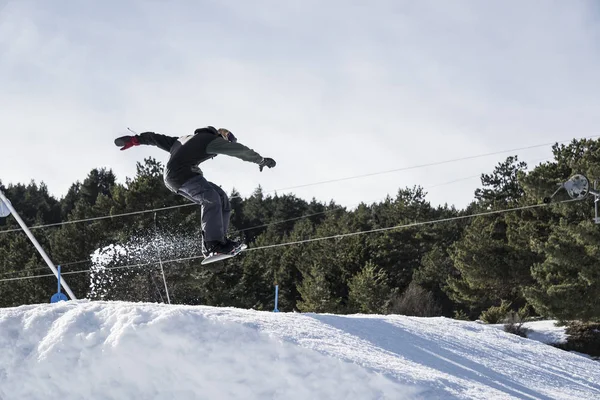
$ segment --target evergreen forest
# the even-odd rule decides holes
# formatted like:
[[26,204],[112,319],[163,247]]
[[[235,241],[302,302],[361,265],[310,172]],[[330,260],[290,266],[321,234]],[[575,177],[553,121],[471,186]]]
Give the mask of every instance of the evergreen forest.
[[[599,322],[600,312],[600,226],[594,223],[593,196],[581,201],[571,201],[565,192],[549,205],[541,200],[576,173],[585,175],[592,181],[600,176],[600,140],[582,139],[552,146],[553,160],[530,167],[513,155],[499,162],[493,171],[482,171],[479,188],[474,192],[472,202],[464,209],[430,205],[423,187],[404,187],[376,204],[362,204],[350,210],[334,203],[308,202],[293,195],[265,194],[259,186],[247,199],[231,192],[232,215],[229,235],[246,239],[250,248],[244,254],[209,268],[200,265],[200,208],[167,190],[162,182],[162,164],[151,157],[137,164],[137,174],[121,185],[111,170],[93,169],[82,182],[75,182],[63,199],[54,198],[43,183],[13,184],[0,187],[56,265],[60,264],[65,278],[78,299],[167,302],[162,270],[172,304],[226,306],[267,310],[274,309],[274,285],[279,285],[279,310],[284,312],[351,313],[375,313],[493,320],[494,311],[567,321]],[[56,279],[13,217],[0,218],[0,307],[49,302],[56,289]]]

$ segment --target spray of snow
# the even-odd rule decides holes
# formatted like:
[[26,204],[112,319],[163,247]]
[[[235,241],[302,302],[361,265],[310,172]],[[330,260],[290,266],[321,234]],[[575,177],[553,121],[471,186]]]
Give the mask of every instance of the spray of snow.
[[115,280],[122,276],[123,273],[118,274],[114,274],[110,267],[119,265],[122,260],[127,260],[127,251],[126,247],[118,245],[110,245],[104,248],[96,250],[91,256],[92,265],[90,269],[90,284],[88,298],[95,299],[104,299],[107,294],[107,288],[114,284]]
[[126,277],[146,272],[149,267],[157,266],[160,259],[177,259],[201,255],[201,242],[198,235],[180,235],[164,232],[154,236],[139,236],[131,238],[126,243],[117,245],[113,244],[95,250],[90,257],[92,264],[90,271],[90,282],[88,298],[95,300],[104,300],[116,283]]

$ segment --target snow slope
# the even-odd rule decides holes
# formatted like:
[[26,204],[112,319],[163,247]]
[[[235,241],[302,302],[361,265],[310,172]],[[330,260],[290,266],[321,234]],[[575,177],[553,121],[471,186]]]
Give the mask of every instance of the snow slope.
[[2,400],[27,399],[343,399],[600,399],[600,370],[598,362],[480,324],[441,318],[418,318],[398,316],[335,315],[261,312],[249,310],[136,303],[78,301],[0,309],[0,396]]
[[527,322],[522,325],[528,330],[527,335],[528,338],[548,344],[557,344],[566,342],[568,336],[565,331],[567,327],[563,326],[556,326],[557,321],[553,320],[548,320],[544,321]]
[[[524,322],[522,327],[527,330],[526,334],[528,339],[536,340],[546,344],[556,344],[565,343],[568,337],[565,326],[556,326],[557,320],[545,320],[541,321]],[[488,325],[504,331],[504,324],[490,324]]]

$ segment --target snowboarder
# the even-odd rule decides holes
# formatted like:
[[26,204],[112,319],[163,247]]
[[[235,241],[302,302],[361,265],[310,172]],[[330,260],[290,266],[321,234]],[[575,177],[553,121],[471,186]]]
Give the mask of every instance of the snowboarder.
[[196,129],[193,134],[179,137],[173,137],[151,132],[145,132],[131,136],[123,136],[115,139],[115,144],[125,150],[137,145],[154,145],[170,153],[170,157],[166,165],[164,173],[164,181],[167,188],[173,192],[182,196],[201,206],[201,220],[203,238],[202,245],[204,257],[216,254],[227,254],[232,252],[240,246],[238,242],[227,238],[227,234],[231,211],[230,203],[227,195],[219,186],[205,179],[199,167],[200,163],[213,158],[220,153],[258,164],[261,172],[264,167],[275,168],[276,162],[270,158],[263,158],[260,154],[238,142],[233,133],[224,128],[218,129],[208,125],[208,127]]

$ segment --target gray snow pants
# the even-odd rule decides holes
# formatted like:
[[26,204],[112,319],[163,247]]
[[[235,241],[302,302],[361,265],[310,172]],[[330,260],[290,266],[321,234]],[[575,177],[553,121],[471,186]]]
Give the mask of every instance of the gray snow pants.
[[201,225],[205,242],[218,241],[224,241],[228,230],[231,211],[230,203],[227,194],[217,185],[208,181],[203,176],[199,175],[184,183],[179,189],[178,193],[195,203],[201,205]]

